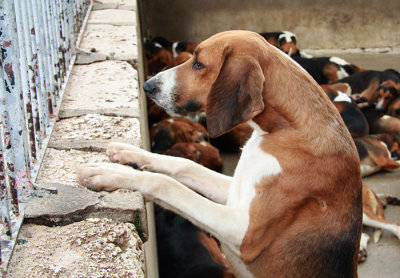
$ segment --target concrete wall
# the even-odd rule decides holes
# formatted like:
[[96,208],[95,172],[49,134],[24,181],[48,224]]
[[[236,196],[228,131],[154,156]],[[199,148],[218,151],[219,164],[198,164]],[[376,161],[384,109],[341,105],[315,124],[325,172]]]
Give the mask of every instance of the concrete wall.
[[142,0],[144,24],[152,36],[161,36],[175,40],[196,41],[202,40],[217,32],[233,29],[244,29],[258,32],[288,30],[294,32],[298,37],[299,48],[327,48],[334,49],[386,47],[400,47],[400,0],[354,0],[350,1],[318,0],[245,0],[198,0],[194,1],[186,0]]

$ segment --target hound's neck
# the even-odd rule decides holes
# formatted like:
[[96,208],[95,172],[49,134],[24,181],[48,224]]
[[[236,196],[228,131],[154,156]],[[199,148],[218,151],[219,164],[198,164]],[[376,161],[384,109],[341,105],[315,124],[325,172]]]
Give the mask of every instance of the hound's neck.
[[267,62],[264,72],[265,79],[263,95],[264,105],[264,110],[252,120],[258,125],[260,129],[271,135],[279,131],[294,131],[296,138],[301,138],[307,142],[310,148],[314,148],[316,152],[329,149],[327,146],[332,146],[338,151],[344,151],[340,146],[343,142],[347,145],[352,143],[348,141],[351,136],[341,136],[348,132],[338,112],[322,89],[316,83],[305,71],[287,57],[281,59],[275,59]]
[[274,59],[267,61],[264,70],[265,79],[263,95],[264,105],[264,111],[254,119],[261,128],[270,133],[282,129],[291,128],[299,131],[303,130],[307,132],[311,129],[315,129],[317,125],[325,127],[337,122],[340,116],[325,93],[305,70],[284,54],[278,52],[274,49],[269,49],[273,53],[272,57],[281,56],[280,59]]

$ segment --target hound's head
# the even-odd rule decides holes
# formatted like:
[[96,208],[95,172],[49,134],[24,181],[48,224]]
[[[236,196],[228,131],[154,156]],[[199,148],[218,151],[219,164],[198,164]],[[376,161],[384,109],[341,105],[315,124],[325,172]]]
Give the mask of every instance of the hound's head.
[[294,33],[287,31],[283,31],[282,34],[279,35],[278,40],[278,44],[280,49],[284,52],[290,56],[298,56],[298,51],[296,39],[296,35]]
[[400,84],[395,81],[391,80],[387,80],[382,83],[381,84],[371,101],[377,102],[376,103],[376,108],[378,111],[385,112],[387,111],[389,106],[394,99],[399,95],[400,88]]
[[183,64],[159,73],[144,84],[144,89],[147,95],[163,108],[177,112],[193,112],[205,108],[207,115],[207,125],[210,136],[215,137],[228,131],[240,123],[250,120],[264,110],[262,95],[265,78],[259,62],[258,54],[262,52],[262,47],[266,44],[264,39],[256,33],[244,31],[230,31],[217,34],[199,44],[191,58]]

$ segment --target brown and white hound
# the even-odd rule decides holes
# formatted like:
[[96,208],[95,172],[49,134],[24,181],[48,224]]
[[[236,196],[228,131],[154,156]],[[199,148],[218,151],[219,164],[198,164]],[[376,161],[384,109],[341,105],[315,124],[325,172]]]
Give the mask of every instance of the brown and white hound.
[[177,112],[205,108],[207,113],[207,126],[210,135],[215,137],[224,133],[243,122],[250,122],[255,131],[244,147],[233,177],[224,176],[185,159],[154,154],[130,145],[115,143],[108,146],[107,153],[111,160],[123,163],[134,162],[146,171],[140,171],[118,164],[90,164],[82,166],[78,172],[78,181],[89,188],[96,190],[114,190],[118,188],[126,188],[140,191],[149,199],[179,214],[220,240],[224,254],[238,277],[357,277],[357,261],[362,221],[362,207],[360,165],[355,146],[338,112],[323,91],[309,75],[286,55],[269,44],[258,34],[246,31],[229,31],[217,34],[199,44],[190,60],[179,66],[160,73],[143,84],[145,91],[158,105]]

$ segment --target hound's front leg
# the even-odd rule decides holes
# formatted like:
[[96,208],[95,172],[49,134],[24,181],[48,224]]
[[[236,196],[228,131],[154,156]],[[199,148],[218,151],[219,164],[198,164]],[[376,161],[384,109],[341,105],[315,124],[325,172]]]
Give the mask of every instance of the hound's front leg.
[[132,145],[121,143],[109,143],[106,153],[112,162],[118,162],[122,164],[127,164],[134,163],[142,169],[164,174],[169,176],[177,180],[210,199],[219,203],[225,204],[227,199],[229,189],[232,179],[232,177],[220,174],[185,158],[174,157],[152,153]]
[[239,247],[247,229],[249,221],[248,212],[240,209],[228,207],[211,201],[203,197],[172,178],[162,174],[134,170],[130,167],[111,163],[97,163],[93,164],[82,165],[78,170],[78,174],[77,179],[79,183],[93,190],[104,190],[111,191],[120,188],[122,188],[140,191],[144,196],[165,207],[172,210],[214,236],[229,246],[239,254]]

